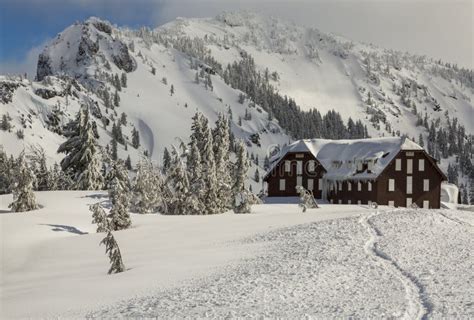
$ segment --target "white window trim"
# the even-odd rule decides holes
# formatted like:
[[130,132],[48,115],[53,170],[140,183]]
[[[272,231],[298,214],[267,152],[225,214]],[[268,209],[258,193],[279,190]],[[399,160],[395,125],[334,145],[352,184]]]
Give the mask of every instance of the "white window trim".
[[423,182],[423,190],[424,192],[429,191],[430,187],[429,186],[430,182],[429,184],[430,180],[428,179],[424,179]]
[[286,160],[285,163],[285,172],[290,172],[291,170],[291,162],[290,160]]
[[413,176],[407,176],[406,183],[406,194],[413,194]]
[[368,191],[372,191],[372,182],[368,181]]
[[388,202],[388,206],[393,207],[395,207],[395,202],[393,200],[389,200]]
[[429,209],[430,206],[429,201],[430,200],[424,200],[423,203],[423,209]]
[[347,204],[351,204],[351,200],[349,200],[351,199],[347,200]]
[[314,180],[312,179],[307,179],[307,188],[309,191],[313,191],[314,187]]
[[303,162],[301,161],[297,161],[297,174],[300,175],[303,173]]
[[357,184],[357,190],[360,191],[362,190],[362,185],[360,181],[358,181]]
[[297,176],[296,181],[296,186],[303,186],[303,181],[302,176]]
[[419,159],[418,168],[419,171],[425,171],[425,160],[423,159]]
[[400,171],[402,170],[401,167],[402,162],[401,159],[396,159],[395,162],[395,171]]
[[338,190],[341,191],[342,191],[342,184],[344,183],[340,182],[337,182],[338,186]]
[[310,160],[308,166],[308,171],[310,172],[314,172],[315,170],[315,162],[314,160]]
[[279,191],[285,191],[286,189],[286,180],[284,179],[280,179],[279,182]]
[[411,207],[411,206],[413,202],[412,203],[412,198],[406,198],[406,206],[407,208]]
[[348,191],[352,191],[352,183],[349,181],[347,182],[348,186]]
[[407,169],[406,173],[408,174],[412,174],[413,172],[413,159],[407,159]]
[[388,182],[388,191],[391,192],[395,191],[395,179],[389,179]]
[[323,183],[323,179],[318,179],[318,190],[321,191],[322,191]]

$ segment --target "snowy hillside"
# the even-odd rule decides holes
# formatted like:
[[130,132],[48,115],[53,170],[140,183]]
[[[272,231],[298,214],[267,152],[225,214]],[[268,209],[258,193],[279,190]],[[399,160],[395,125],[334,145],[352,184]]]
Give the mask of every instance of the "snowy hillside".
[[[68,27],[46,46],[38,59],[37,81],[22,80],[17,77],[0,77],[0,115],[11,119],[8,130],[0,130],[0,139],[7,154],[16,154],[32,145],[39,145],[44,148],[51,164],[60,160],[63,155],[56,153],[57,146],[66,139],[51,123],[51,114],[59,115],[59,128],[73,118],[82,104],[89,105],[96,122],[101,145],[110,144],[113,123],[125,116],[123,131],[126,142],[119,145],[118,156],[125,159],[129,154],[134,165],[146,151],[154,160],[161,161],[164,148],[188,138],[193,113],[200,110],[213,124],[219,112],[231,117],[231,129],[236,138],[244,139],[262,174],[267,149],[274,144],[282,146],[295,138],[313,138],[320,133],[327,138],[324,130],[342,132],[333,137],[348,138],[371,136],[406,135],[433,145],[455,125],[456,148],[443,150],[432,146],[430,152],[454,163],[454,154],[466,153],[468,158],[472,156],[472,150],[463,150],[474,134],[473,80],[471,71],[423,57],[381,49],[370,45],[362,44],[276,19],[245,12],[220,14],[217,18],[201,19],[179,19],[153,30],[144,28],[137,30],[116,27],[95,17]],[[341,116],[345,126],[349,119],[362,121],[358,129],[331,127],[325,117],[327,112],[334,109]],[[133,129],[139,130],[140,146],[136,150],[131,144]],[[320,128],[318,115],[302,112],[311,111],[314,107],[321,113],[324,128]],[[445,133],[429,133],[430,123]],[[469,173],[461,167],[461,173]],[[250,171],[253,176],[255,165]]]

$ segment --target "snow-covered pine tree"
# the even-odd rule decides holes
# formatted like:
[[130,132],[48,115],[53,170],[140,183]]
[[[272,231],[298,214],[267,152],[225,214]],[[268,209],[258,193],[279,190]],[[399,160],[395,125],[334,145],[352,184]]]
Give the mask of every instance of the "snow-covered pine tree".
[[70,122],[67,127],[67,132],[68,140],[58,147],[58,153],[66,153],[66,156],[62,159],[61,164],[62,170],[70,175],[75,185],[75,189],[84,190],[98,190],[102,188],[103,182],[103,178],[100,172],[101,165],[99,159],[100,151],[95,138],[90,121],[88,108],[84,106],[79,110],[74,121]]
[[234,184],[232,190],[234,200],[233,209],[235,213],[251,213],[251,205],[259,203],[259,199],[248,189],[245,186],[245,182],[247,174],[250,164],[248,159],[246,150],[245,146],[241,140],[237,144],[237,160],[235,164],[234,171]]
[[216,168],[216,173],[218,178],[218,198],[220,211],[232,207],[232,194],[231,190],[232,188],[230,160],[230,147],[229,130],[228,119],[220,112],[214,131],[213,129],[213,146]]
[[193,197],[193,203],[194,205],[191,209],[190,214],[195,214],[199,215],[204,214],[205,210],[204,203],[205,190],[203,177],[202,174],[202,165],[200,152],[197,146],[197,142],[194,140],[192,140],[189,152],[187,158],[187,164],[189,180],[189,189],[190,197]]
[[106,246],[106,253],[108,254],[111,266],[107,274],[119,273],[125,271],[125,266],[124,266],[120,250],[118,245],[111,231],[112,230],[108,230],[105,238],[100,242]]
[[111,166],[111,170],[108,174],[109,188],[109,196],[112,206],[108,216],[110,220],[110,230],[120,230],[129,228],[131,225],[131,219],[128,210],[130,199],[130,183],[127,170],[125,168],[123,162],[119,160],[120,161],[114,161]]
[[202,160],[203,168],[203,174],[205,190],[204,205],[207,214],[214,214],[223,212],[220,205],[218,191],[219,193],[219,185],[218,180],[216,174],[216,166],[214,153],[213,148],[213,138],[211,130],[206,119],[203,123],[203,136],[201,156]]
[[36,180],[33,172],[27,162],[23,151],[19,156],[15,167],[13,179],[14,179],[13,184],[12,190],[13,196],[13,202],[8,206],[15,212],[20,212],[29,211],[39,208],[36,202],[36,198],[33,192],[33,186]]
[[299,206],[302,207],[303,212],[306,212],[307,209],[318,208],[320,208],[319,207],[312,193],[301,186],[296,186],[296,190],[300,197],[300,201]]
[[171,157],[169,152],[167,148],[165,147],[163,155],[163,172],[166,174],[171,165]]
[[166,183],[170,188],[171,194],[166,200],[167,214],[182,215],[189,214],[196,204],[191,202],[195,199],[189,196],[189,181],[187,176],[186,169],[181,156],[176,148],[173,147],[170,166],[166,178]]
[[140,146],[140,142],[139,131],[134,128],[136,127],[133,127],[132,132],[132,146],[136,149]]
[[159,171],[155,169],[151,161],[147,158],[141,160],[137,165],[137,173],[134,182],[133,189],[132,206],[134,210],[140,213],[148,213],[153,212],[162,204],[163,200],[162,188],[163,186],[163,180]]
[[95,203],[97,204],[94,204],[89,207],[90,211],[92,211],[92,223],[97,225],[97,227],[96,232],[100,233],[101,232],[107,232],[109,229],[109,223],[106,212],[105,211],[100,203]]

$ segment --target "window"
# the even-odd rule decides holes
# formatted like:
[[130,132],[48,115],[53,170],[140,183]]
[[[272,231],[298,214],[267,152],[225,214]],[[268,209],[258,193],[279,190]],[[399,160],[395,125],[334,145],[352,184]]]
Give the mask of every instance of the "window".
[[279,184],[279,189],[280,191],[284,191],[286,187],[285,184],[286,184],[285,181],[286,183],[285,179],[280,179]]
[[369,160],[368,163],[368,170],[370,173],[373,169],[373,167],[374,163],[373,160]]
[[362,171],[363,167],[363,163],[360,161],[358,161],[357,164],[357,171]]
[[357,183],[357,190],[360,191],[362,190],[362,185],[360,181],[358,182]]
[[312,179],[308,179],[307,182],[307,188],[309,191],[313,191],[314,187],[314,180]]
[[322,189],[323,183],[323,179],[318,179],[318,190],[321,191]]
[[369,181],[368,184],[368,191],[372,191],[372,182]]
[[296,180],[296,185],[298,186],[302,186],[302,176],[298,176]]
[[304,154],[298,153],[300,154],[296,154],[295,157],[298,158],[304,158]]
[[407,182],[406,189],[406,193],[408,194],[412,194],[413,190],[413,177],[411,176],[407,176],[407,179],[406,184]]
[[342,204],[342,200],[340,198],[338,201],[338,204]]
[[357,204],[360,205],[361,205],[361,200],[357,200]]
[[351,182],[347,182],[348,187],[348,191],[351,191],[352,190],[352,186]]
[[302,166],[302,161],[297,161],[297,174],[300,175],[302,174],[302,170],[303,164]]
[[291,161],[287,160],[285,162],[285,172],[290,172],[291,170]]
[[388,206],[393,207],[395,206],[395,204],[393,200],[389,201],[388,202]]
[[395,166],[395,170],[397,171],[401,171],[401,159],[396,159]]
[[423,208],[425,209],[429,209],[429,200],[424,200],[423,203]]
[[314,172],[315,170],[315,162],[314,160],[310,160],[309,163],[308,168],[309,172]]
[[418,170],[420,171],[424,171],[425,164],[424,159],[419,159]]
[[395,180],[393,179],[389,179],[388,184],[388,191],[395,191]]
[[423,182],[423,191],[429,191],[429,179],[424,179]]
[[338,190],[341,191],[342,191],[342,182],[338,182]]
[[333,204],[334,202],[333,198],[332,200],[331,198],[330,203]]
[[347,204],[351,204],[351,200],[347,200]]
[[407,159],[407,174],[412,174],[413,172],[413,159]]
[[409,157],[413,157],[414,156],[414,152],[406,152],[406,156]]
[[411,207],[412,203],[412,198],[406,198],[406,206],[407,208]]

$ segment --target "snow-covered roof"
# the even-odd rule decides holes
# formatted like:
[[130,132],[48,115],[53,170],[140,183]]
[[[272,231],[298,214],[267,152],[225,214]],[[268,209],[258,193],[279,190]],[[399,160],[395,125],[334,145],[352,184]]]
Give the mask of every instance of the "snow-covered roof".
[[[269,171],[270,172],[287,153],[304,152],[310,152],[321,164],[327,172],[325,178],[331,180],[358,179],[375,179],[401,150],[423,150],[423,148],[414,142],[406,138],[396,137],[389,137],[387,138],[375,138],[365,139],[343,140],[309,139],[299,140],[283,148],[280,156]],[[370,162],[371,168],[369,173],[367,169],[357,174],[357,166],[359,163],[366,164]]]

